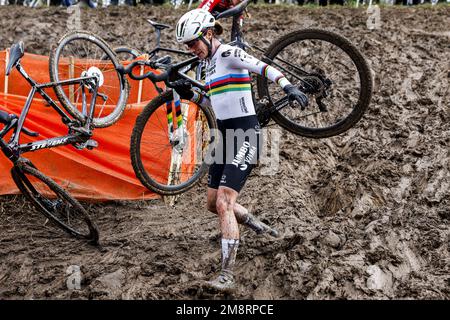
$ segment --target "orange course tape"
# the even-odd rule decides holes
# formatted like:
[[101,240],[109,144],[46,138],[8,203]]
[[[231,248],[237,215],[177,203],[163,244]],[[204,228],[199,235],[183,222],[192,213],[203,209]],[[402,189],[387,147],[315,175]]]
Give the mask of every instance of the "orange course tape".
[[[129,153],[130,147],[130,138],[136,118],[142,111],[145,106],[157,93],[153,85],[146,80],[144,84],[144,88],[140,93],[138,81],[130,80],[130,93],[127,106],[123,116],[117,123],[107,128],[95,129],[93,138],[99,143],[99,147],[92,150],[79,150],[70,145],[26,153],[25,157],[30,159],[43,173],[49,176],[78,199],[99,201],[106,200],[133,200],[150,199],[160,197],[145,188],[136,177],[132,167]],[[22,134],[20,144],[67,134],[67,127],[61,122],[61,118],[40,96],[36,94],[25,122],[25,126],[33,131],[39,132],[40,136],[31,138]],[[5,82],[5,65],[6,51],[0,51],[0,91],[0,110],[19,115],[24,105],[31,86],[21,76],[15,69],[8,78],[8,93],[4,94]],[[25,54],[21,61],[22,66],[33,79],[39,83],[49,82],[48,67],[48,57],[29,54]],[[10,176],[11,162],[0,153],[0,195],[20,193]],[[155,170],[168,167],[170,163],[170,153],[159,155],[155,162]],[[46,91],[52,98],[57,99],[52,89]],[[189,117],[195,117],[194,112],[189,112]],[[143,102],[137,103],[139,98]]]

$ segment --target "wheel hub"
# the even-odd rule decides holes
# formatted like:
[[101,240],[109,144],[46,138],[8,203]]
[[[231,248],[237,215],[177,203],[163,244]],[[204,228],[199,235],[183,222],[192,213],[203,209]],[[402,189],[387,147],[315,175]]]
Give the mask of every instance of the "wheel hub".
[[86,73],[86,76],[91,77],[96,77],[97,79],[98,87],[100,87],[103,85],[104,81],[104,76],[100,69],[98,67],[92,66],[91,66]]

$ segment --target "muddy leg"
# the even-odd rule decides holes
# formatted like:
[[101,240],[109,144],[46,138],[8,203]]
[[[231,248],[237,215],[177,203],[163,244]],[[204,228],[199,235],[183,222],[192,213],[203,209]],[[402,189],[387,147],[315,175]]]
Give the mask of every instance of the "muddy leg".
[[[277,230],[265,224],[258,219],[249,212],[246,208],[239,204],[235,202],[234,207],[233,207],[236,220],[240,224],[247,226],[258,234],[267,233],[274,237],[279,237],[279,234]],[[209,211],[213,213],[217,214],[217,210],[216,206],[217,200],[217,189],[208,188],[207,195],[207,206]]]
[[220,223],[220,227],[222,234],[221,246],[222,252],[222,258],[221,271],[218,277],[211,281],[207,282],[208,286],[222,292],[230,292],[235,289],[234,272],[235,261],[239,243],[239,230],[238,225],[233,208],[239,192],[237,192],[227,187],[219,187],[217,194],[216,208]]

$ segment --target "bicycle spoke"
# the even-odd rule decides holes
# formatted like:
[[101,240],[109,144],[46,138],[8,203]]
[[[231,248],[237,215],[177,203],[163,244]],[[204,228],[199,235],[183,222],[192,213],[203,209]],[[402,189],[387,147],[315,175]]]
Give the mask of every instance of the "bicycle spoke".
[[[94,117],[92,122],[95,127],[104,127],[110,125],[119,119],[126,105],[128,93],[128,82],[115,69],[116,61],[114,56],[109,56],[109,51],[107,46],[99,39],[89,33],[81,32],[69,33],[56,50],[52,50],[52,56],[57,56],[51,62],[51,76],[54,82],[79,77],[85,72],[89,71],[92,72],[92,67],[97,68],[103,78],[103,85],[98,89],[98,93],[104,93],[106,98],[95,110]],[[61,87],[60,85],[55,89],[63,107],[73,116],[81,121],[85,121],[80,108],[78,104],[74,102],[77,97],[78,84]],[[92,97],[92,92],[87,94],[88,102]],[[102,60],[103,54],[107,58]],[[56,80],[53,75],[57,75]]]
[[[204,171],[203,159],[206,154],[206,148],[202,148],[208,140],[209,134],[209,129],[206,133],[204,125],[197,124],[197,119],[201,118],[202,111],[199,107],[193,104],[187,105],[184,101],[180,104],[182,119],[179,125],[176,115],[173,116],[173,126],[174,130],[171,135],[169,132],[168,112],[175,114],[175,106],[171,100],[166,100],[158,108],[153,110],[149,117],[143,130],[140,134],[141,139],[140,144],[140,153],[139,160],[142,170],[145,170],[145,177],[138,172],[137,173],[138,178],[149,188],[157,187],[156,192],[163,192],[160,190],[181,190],[187,187],[196,181]],[[164,164],[156,166],[155,159],[166,159]],[[168,98],[172,94],[167,92],[162,95]],[[167,108],[166,101],[169,101],[172,105]],[[200,146],[201,153],[198,153],[196,146]],[[132,156],[133,163],[136,159]],[[203,170],[199,171],[201,167]]]
[[[272,60],[272,65],[282,71],[292,83],[311,90],[308,94],[309,104],[303,112],[297,107],[287,108],[288,103],[280,89],[276,85],[268,83],[268,96],[279,113],[284,119],[293,125],[305,128],[327,128],[342,121],[351,113],[360,92],[361,84],[360,77],[355,64],[341,48],[332,43],[317,39],[305,39],[300,41],[296,41],[283,47]],[[315,101],[318,96],[329,111],[326,112],[319,111],[319,100]],[[325,84],[324,79],[330,79],[332,84]],[[308,77],[313,77],[310,81]]]

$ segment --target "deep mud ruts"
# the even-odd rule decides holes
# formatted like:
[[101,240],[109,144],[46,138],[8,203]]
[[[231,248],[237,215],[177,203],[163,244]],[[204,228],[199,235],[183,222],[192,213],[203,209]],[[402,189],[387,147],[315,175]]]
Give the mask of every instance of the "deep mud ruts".
[[[239,200],[263,220],[276,226],[284,234],[280,240],[274,240],[243,229],[237,265],[238,290],[234,297],[250,299],[307,299],[450,298],[449,248],[450,192],[450,117],[449,88],[450,64],[449,7],[427,8],[381,8],[381,29],[369,30],[366,25],[368,15],[364,9],[305,9],[294,7],[249,8],[252,16],[246,27],[246,37],[265,46],[280,35],[296,29],[311,26],[337,31],[352,40],[369,60],[375,79],[374,95],[370,108],[357,127],[338,137],[320,140],[304,139],[283,132],[279,173],[275,176],[264,176],[259,169],[255,170]],[[68,298],[179,299],[224,298],[202,290],[200,282],[215,275],[220,261],[218,220],[205,209],[205,183],[180,197],[175,208],[168,208],[160,201],[111,203],[91,205],[101,231],[103,244],[108,251],[103,253],[68,237],[45,222],[20,196],[0,197],[0,299],[25,298]],[[142,50],[151,48],[153,34],[143,18],[150,18],[173,25],[181,13],[166,7],[122,7],[105,10],[82,10],[80,18],[81,26],[100,35],[113,46],[128,45]],[[35,10],[9,7],[0,9],[0,49],[7,48],[15,41],[24,40],[27,52],[47,55],[51,45],[67,31],[67,11],[61,8]],[[67,290],[69,266],[79,266],[82,275],[81,290]],[[168,31],[165,44],[175,45],[174,35]]]

